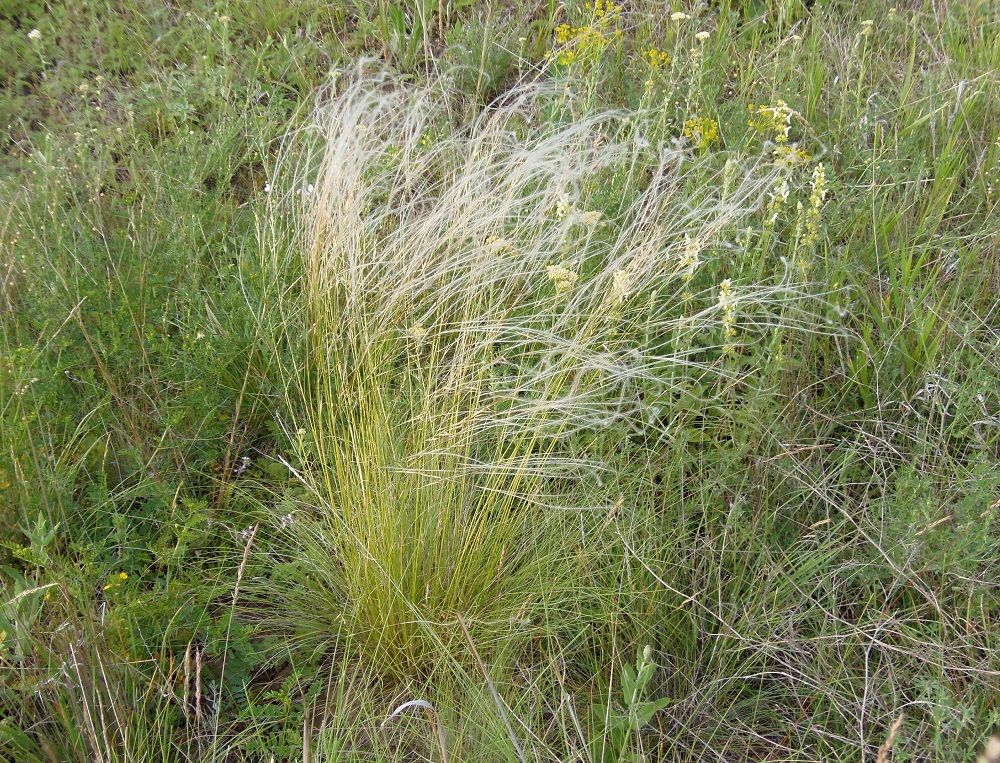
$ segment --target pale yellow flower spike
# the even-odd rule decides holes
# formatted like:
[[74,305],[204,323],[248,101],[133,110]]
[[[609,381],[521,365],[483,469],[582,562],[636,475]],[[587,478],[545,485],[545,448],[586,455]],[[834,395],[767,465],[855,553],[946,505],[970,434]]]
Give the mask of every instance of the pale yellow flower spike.
[[726,279],[720,282],[718,304],[722,311],[722,322],[725,341],[724,346],[724,351],[727,355],[733,351],[733,341],[737,335],[736,326],[736,307],[737,299],[733,288],[731,279]]
[[804,228],[803,245],[810,246],[817,242],[819,237],[819,227],[822,209],[825,204],[827,193],[827,184],[824,164],[820,162],[815,167],[812,174],[811,191],[808,208],[806,214]]

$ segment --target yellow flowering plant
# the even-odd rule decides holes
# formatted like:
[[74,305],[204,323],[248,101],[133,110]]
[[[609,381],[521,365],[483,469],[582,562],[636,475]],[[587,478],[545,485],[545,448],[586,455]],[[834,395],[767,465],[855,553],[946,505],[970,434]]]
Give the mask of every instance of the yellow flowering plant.
[[[645,99],[649,98],[657,84],[666,84],[669,79],[669,71],[674,58],[664,50],[656,47],[650,47],[641,53],[640,59],[641,63],[640,67],[644,77]],[[643,105],[648,105],[645,101]]]
[[807,150],[799,145],[784,143],[780,143],[774,147],[772,154],[774,158],[774,163],[780,167],[789,168],[799,167],[808,164],[812,159],[812,154]]
[[102,591],[106,592],[120,587],[129,577],[127,573],[123,571],[121,571],[102,587]]
[[779,99],[774,106],[753,104],[747,104],[750,115],[748,122],[749,126],[766,138],[772,140],[776,143],[783,144],[788,142],[791,126],[792,117],[796,112],[789,107],[785,101]]
[[687,119],[683,126],[682,135],[698,150],[704,152],[719,145],[720,141],[719,125],[715,119],[705,116],[698,116]]
[[672,60],[669,54],[665,51],[654,47],[649,49],[643,54],[643,58],[647,65],[650,71],[656,72],[669,66]]
[[804,230],[802,242],[805,246],[813,246],[819,239],[819,227],[822,215],[822,210],[826,203],[827,189],[826,173],[824,164],[820,162],[815,167],[812,174],[811,191],[808,205],[804,212]]
[[726,278],[719,284],[718,306],[722,313],[722,321],[724,341],[724,353],[731,354],[734,348],[734,341],[737,335],[736,324],[736,306],[737,300],[731,279]]
[[554,28],[554,47],[546,53],[548,59],[565,68],[570,68],[577,64],[590,65],[600,57],[613,40],[621,39],[621,32],[619,26],[621,15],[621,7],[610,0],[593,0],[584,7],[588,22],[577,26],[564,22]]

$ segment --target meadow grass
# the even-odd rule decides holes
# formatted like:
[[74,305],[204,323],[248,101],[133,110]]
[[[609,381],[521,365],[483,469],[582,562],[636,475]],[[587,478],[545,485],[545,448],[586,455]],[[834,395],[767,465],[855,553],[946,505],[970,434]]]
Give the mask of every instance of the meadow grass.
[[878,3],[727,2],[704,4],[358,2],[165,6],[123,0],[82,5],[18,2],[0,12],[0,125],[6,125],[0,188],[0,759],[16,761],[663,760],[995,760],[1000,668],[997,514],[1000,509],[1000,225],[1000,13],[992,2]]

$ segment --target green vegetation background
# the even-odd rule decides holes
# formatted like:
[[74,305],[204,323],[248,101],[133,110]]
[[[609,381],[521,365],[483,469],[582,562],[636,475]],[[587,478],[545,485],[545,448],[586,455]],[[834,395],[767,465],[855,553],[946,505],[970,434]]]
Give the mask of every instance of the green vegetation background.
[[[434,66],[455,72],[455,89],[476,110],[546,61],[562,23],[584,24],[584,6],[537,2],[232,2],[0,2],[0,679],[0,758],[19,761],[393,759],[442,755],[428,724],[444,728],[451,758],[518,759],[491,692],[435,683],[436,722],[418,715],[387,731],[379,724],[401,702],[430,695],[420,678],[396,683],[268,630],[237,603],[236,582],[282,575],[247,545],[280,546],[272,525],[303,492],[288,466],[287,389],[271,344],[262,339],[254,288],[265,289],[256,250],[275,163],[290,131],[307,122],[317,89],[361,56],[373,56],[418,82]],[[765,383],[725,389],[709,410],[679,407],[676,442],[663,446],[664,507],[656,523],[630,539],[658,568],[623,565],[604,577],[606,626],[587,634],[588,648],[546,685],[509,680],[498,688],[517,716],[537,718],[531,749],[550,759],[857,760],[874,756],[897,715],[906,714],[894,751],[897,760],[969,760],[1000,717],[1000,585],[997,541],[1000,474],[1000,8],[988,0],[882,3],[720,2],[689,6],[637,0],[623,8],[620,36],[578,75],[604,106],[636,109],[662,49],[678,60],[670,12],[686,11],[693,29],[710,30],[697,83],[670,67],[699,109],[666,121],[665,137],[705,142],[698,150],[749,145],[748,105],[786,102],[803,117],[796,136],[826,166],[831,185],[810,280],[827,300],[821,328],[783,357]],[[733,275],[764,279],[781,265],[749,253]],[[623,724],[613,753],[586,748],[603,707],[606,738]],[[649,643],[660,667],[652,677],[640,656],[626,687],[619,675]],[[572,81],[574,60],[558,60],[547,75]],[[628,454],[612,454],[623,484],[629,485]],[[638,680],[656,707],[628,700]],[[580,728],[564,712],[570,695],[579,708]],[[318,707],[334,707],[320,732]],[[303,731],[318,745],[303,753]]]

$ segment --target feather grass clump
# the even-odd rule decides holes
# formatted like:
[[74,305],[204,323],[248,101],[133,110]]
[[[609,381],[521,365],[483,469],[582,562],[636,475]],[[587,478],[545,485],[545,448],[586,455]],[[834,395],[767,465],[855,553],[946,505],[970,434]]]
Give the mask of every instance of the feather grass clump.
[[[320,511],[316,522],[297,524],[299,562],[308,566],[308,587],[296,618],[313,617],[314,634],[345,633],[387,672],[417,674],[464,642],[460,622],[466,622],[478,647],[497,659],[571,617],[580,585],[573,569],[590,553],[589,509],[607,513],[605,500],[584,485],[603,469],[601,453],[643,433],[669,437],[669,411],[652,411],[640,390],[668,390],[682,378],[721,372],[721,331],[723,311],[733,331],[735,296],[725,305],[697,299],[699,274],[743,217],[760,208],[773,178],[765,164],[743,168],[737,181],[731,164],[711,176],[719,181],[691,191],[689,154],[649,147],[636,129],[643,116],[607,112],[566,123],[539,115],[559,108],[560,93],[536,83],[519,84],[469,122],[457,121],[441,80],[414,87],[387,76],[359,76],[324,99],[314,117],[317,152],[298,171],[295,196],[299,221],[306,365],[290,374],[305,403],[309,458],[303,476]],[[738,287],[739,315],[764,315],[780,294],[773,288]]]

